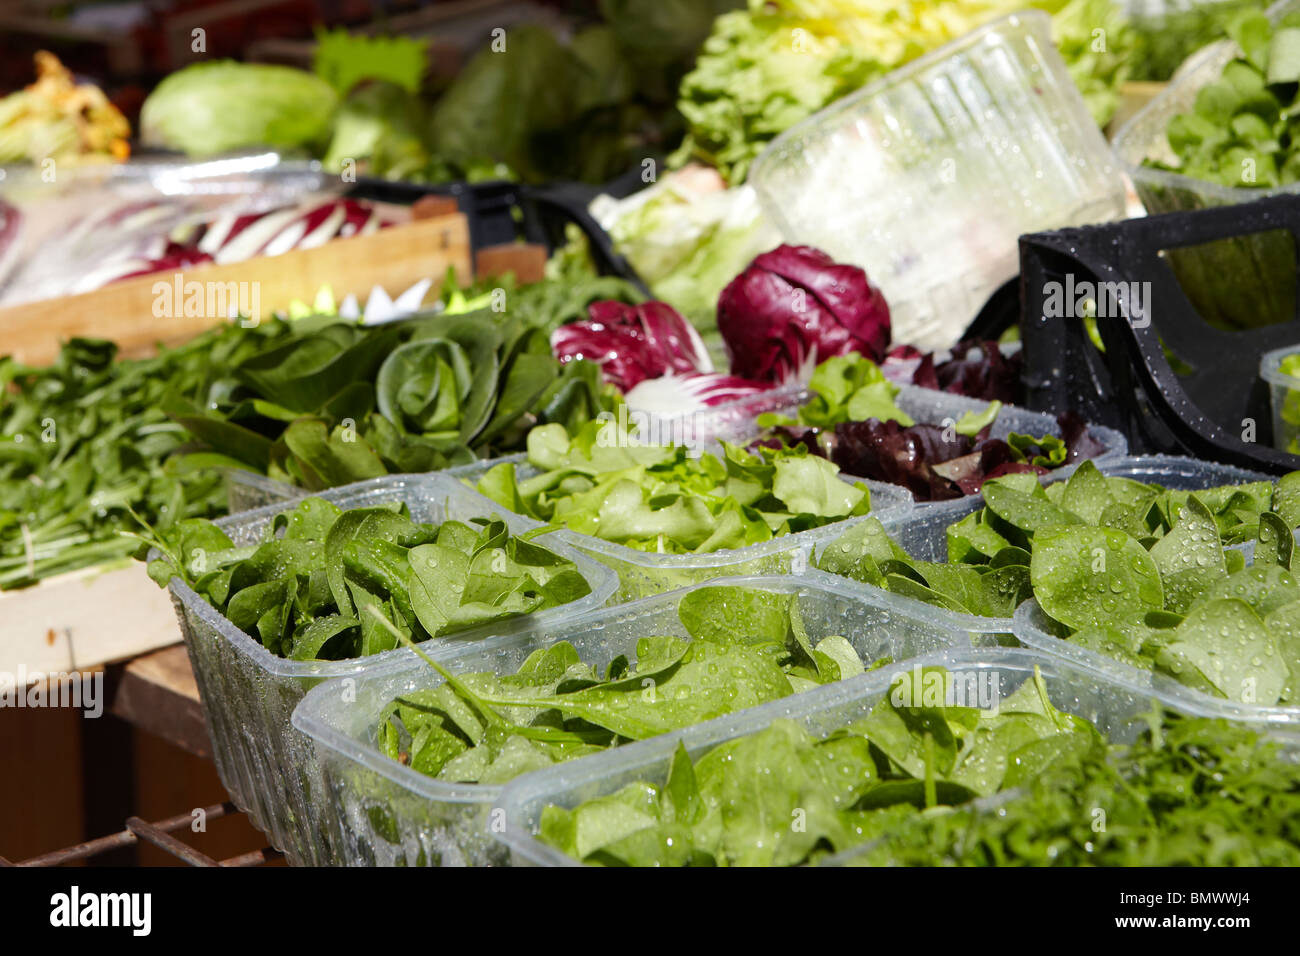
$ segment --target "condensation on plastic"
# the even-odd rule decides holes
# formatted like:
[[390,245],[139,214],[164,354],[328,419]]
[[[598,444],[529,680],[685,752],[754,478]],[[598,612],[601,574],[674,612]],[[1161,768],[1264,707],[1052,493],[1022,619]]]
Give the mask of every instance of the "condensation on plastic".
[[[725,549],[703,554],[663,554],[647,552],[566,529],[557,530],[554,534],[615,570],[620,583],[615,600],[625,602],[684,587],[724,575],[800,573],[810,553],[869,516],[840,519],[822,527],[780,537],[738,549]],[[867,480],[871,498],[871,515],[884,520],[898,518],[913,511],[912,495],[897,486]],[[520,454],[459,467],[442,473],[465,482],[471,489],[486,472],[502,463],[515,463],[517,476],[522,480],[539,472],[526,462],[526,455]],[[848,476],[840,476],[847,482],[858,481]]]
[[1259,375],[1269,387],[1272,418],[1273,447],[1283,451],[1290,451],[1293,443],[1300,442],[1300,424],[1286,421],[1282,415],[1289,394],[1297,394],[1297,408],[1300,408],[1300,378],[1281,372],[1280,367],[1283,360],[1291,355],[1300,354],[1300,343],[1263,353],[1260,360]]
[[[315,740],[327,790],[314,807],[323,818],[317,826],[341,833],[337,863],[352,865],[491,865],[505,863],[505,850],[493,839],[490,809],[501,793],[502,786],[451,783],[428,777],[383,755],[375,746],[378,714],[396,696],[443,683],[439,675],[417,661],[375,670],[360,678],[347,699],[338,680],[311,690],[293,715],[294,726]],[[866,663],[888,656],[898,661],[946,648],[991,642],[984,622],[974,621],[969,629],[953,628],[950,619],[928,607],[880,591],[860,592],[829,575],[719,578],[706,584],[575,617],[506,642],[474,648],[442,663],[454,674],[490,671],[499,675],[514,673],[531,652],[563,639],[573,643],[583,661],[601,671],[618,655],[634,656],[637,639],[658,634],[690,638],[677,613],[682,596],[705,586],[739,586],[798,596],[801,616],[814,639],[834,634],[846,637]],[[595,758],[587,757],[569,762],[579,764]]]
[[1300,728],[1300,706],[1264,705],[1236,702],[1195,690],[1176,681],[1172,676],[1130,666],[1104,654],[1077,646],[1058,636],[1059,627],[1044,613],[1036,600],[1029,600],[1017,610],[1013,623],[1013,633],[1022,644],[1068,662],[1080,668],[1119,679],[1145,688],[1150,696],[1172,706],[1215,710],[1212,715],[1234,720],[1256,722]]
[[[907,661],[799,695],[565,765],[559,765],[520,778],[506,786],[493,812],[505,824],[499,838],[509,848],[512,865],[579,866],[583,864],[536,838],[542,811],[548,804],[571,809],[588,800],[608,795],[636,781],[663,785],[679,741],[695,760],[723,742],[759,732],[778,719],[790,719],[820,737],[864,716],[886,696],[896,675],[917,666],[941,666],[963,677],[962,686],[979,688],[996,686],[997,699],[1006,698],[1038,669],[1056,708],[1089,720],[1113,743],[1132,743],[1145,725],[1140,715],[1150,712],[1152,695],[1147,688],[1028,649],[956,648]],[[1216,708],[1177,704],[1177,710],[1199,716],[1219,716]]]
[[896,339],[927,348],[951,347],[994,290],[1017,273],[1017,239],[1023,233],[1123,217],[1125,190],[1117,163],[1051,41],[1049,17],[1037,10],[1005,16],[897,69],[782,133],[755,161],[748,182],[756,188],[765,211],[789,241],[816,246],[840,261],[862,265],[888,299]]
[[[317,863],[334,855],[335,832],[317,826],[315,809],[323,791],[310,742],[290,725],[291,712],[309,689],[325,679],[360,674],[394,660],[415,659],[410,649],[400,649],[346,661],[291,661],[272,654],[259,641],[238,628],[177,577],[169,585],[202,700],[219,775],[234,801],[294,864]],[[389,476],[322,493],[318,496],[346,509],[403,501],[418,523],[500,515],[516,535],[539,527],[538,523],[491,506],[456,483],[440,476]],[[593,590],[590,594],[565,606],[482,626],[423,643],[422,649],[432,656],[455,656],[473,642],[487,646],[547,627],[574,614],[605,606],[615,589],[617,580],[609,570],[550,533],[536,540],[575,562]],[[282,503],[216,521],[237,546],[257,543],[270,520],[287,509]]]

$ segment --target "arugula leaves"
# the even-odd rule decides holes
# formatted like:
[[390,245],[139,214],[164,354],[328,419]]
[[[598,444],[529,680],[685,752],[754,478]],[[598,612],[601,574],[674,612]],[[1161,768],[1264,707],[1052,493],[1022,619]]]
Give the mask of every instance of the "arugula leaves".
[[[1166,713],[1149,716],[1149,727],[1132,746],[1094,744],[1062,756],[1042,773],[1020,784],[1018,794],[991,812],[972,806],[941,815],[913,813],[894,821],[877,842],[852,859],[852,865],[1106,866],[1300,866],[1300,767],[1281,752],[1280,745],[1242,724]],[[1105,813],[1106,827],[1096,828],[1097,809]]]
[[922,810],[956,805],[1030,782],[1069,755],[1094,749],[1102,739],[1090,723],[1055,709],[1038,674],[992,710],[957,705],[953,675],[941,668],[920,668],[896,676],[887,695],[866,716],[817,739],[793,721],[776,720],[765,730],[720,744],[693,761],[680,742],[663,785],[640,781],[567,810],[550,804],[541,811],[539,839],[586,863],[616,866],[784,866],[804,864],[877,838]]
[[694,458],[685,446],[642,445],[611,421],[592,421],[571,433],[558,423],[536,427],[528,436],[529,463],[542,473],[520,480],[513,462],[496,465],[478,480],[476,490],[506,508],[592,536],[641,550],[664,553],[705,553],[750,545],[870,512],[870,493],[865,484],[842,482],[834,465],[801,449],[759,449],[757,455],[724,443],[722,458],[707,453]]
[[437,687],[406,693],[386,706],[378,722],[377,739],[383,753],[428,775],[455,782],[498,784],[527,771],[678,729],[860,673],[867,669],[847,640],[835,635],[812,643],[801,621],[796,597],[727,586],[700,588],[684,596],[677,612],[691,640],[666,635],[640,638],[633,662],[620,655],[599,674],[567,640],[533,652],[512,676],[478,673],[450,677]]
[[0,358],[0,590],[24,587],[51,576],[127,558],[138,550],[139,542],[126,534],[140,529],[139,519],[163,531],[189,518],[217,515],[225,509],[225,491],[219,467],[241,464],[212,454],[180,458],[190,439],[183,428],[169,421],[162,410],[173,395],[196,389],[214,369],[241,358],[262,336],[256,333],[241,336],[217,332],[202,335],[179,349],[162,349],[155,359],[117,361],[114,343],[78,338],[66,343],[53,365],[43,368],[25,367],[10,357]]
[[[985,506],[947,528],[949,564],[914,560],[889,539],[878,522],[865,522],[825,548],[816,561],[820,568],[958,612],[1005,617],[1031,595],[1071,643],[1115,658],[1131,666],[1162,672],[1193,688],[1235,701],[1262,705],[1300,703],[1300,647],[1290,639],[1288,606],[1300,600],[1300,583],[1289,573],[1300,514],[1293,503],[1300,473],[1285,476],[1276,484],[1260,482],[1188,492],[1104,476],[1088,461],[1067,480],[1044,487],[1032,476],[1013,475],[989,481],[984,490]],[[1256,538],[1255,565],[1246,568],[1243,554],[1226,546]]]
[[574,563],[537,543],[510,535],[504,521],[483,519],[472,524],[449,520],[440,525],[413,523],[404,504],[344,510],[323,499],[308,497],[268,525],[260,545],[237,548],[217,526],[201,518],[182,522],[156,543],[164,555],[149,563],[149,574],[162,586],[178,575],[243,631],[256,637],[271,653],[296,660],[346,660],[394,649],[400,635],[417,642],[569,603],[590,593],[590,587]]

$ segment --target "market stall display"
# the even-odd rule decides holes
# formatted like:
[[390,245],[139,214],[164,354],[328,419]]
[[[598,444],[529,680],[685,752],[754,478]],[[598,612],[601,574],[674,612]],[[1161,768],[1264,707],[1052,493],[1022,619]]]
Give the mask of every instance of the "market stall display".
[[[1291,568],[1300,524],[1295,295],[1300,199],[1289,195],[1300,26],[1289,0],[1263,14],[1254,0],[1161,7],[1096,0],[995,3],[765,0],[636,4],[605,0],[555,33],[537,24],[493,31],[460,73],[431,63],[425,37],[317,31],[311,67],[196,57],[144,92],[136,143],[101,91],[43,56],[39,83],[1,101],[0,300],[0,706],[49,671],[98,666],[180,638],[168,666],[186,689],[187,736],[208,734],[220,785],[290,865],[693,866],[1300,864],[1295,747],[1300,737],[1300,587]],[[1165,77],[1189,61],[1121,133],[1118,160],[1101,133],[1126,76]],[[107,709],[155,731],[173,715],[161,686]],[[1197,210],[1126,221],[1126,166],[1151,213],[1175,191]],[[1086,806],[1116,815],[1090,839],[1066,808]],[[45,180],[40,163],[56,153],[67,172]]]

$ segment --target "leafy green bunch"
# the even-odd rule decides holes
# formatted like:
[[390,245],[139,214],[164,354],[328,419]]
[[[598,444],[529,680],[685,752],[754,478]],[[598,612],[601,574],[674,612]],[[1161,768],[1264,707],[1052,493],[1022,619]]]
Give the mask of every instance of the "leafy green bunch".
[[528,434],[528,464],[538,473],[521,478],[513,462],[503,462],[485,473],[476,485],[478,491],[512,511],[564,526],[574,531],[641,550],[665,553],[704,553],[750,545],[870,512],[870,493],[864,482],[846,483],[833,464],[802,449],[759,449],[758,455],[724,443],[722,457],[707,453],[694,457],[686,446],[642,445],[609,420],[589,422],[571,433],[560,424],[539,426]]
[[201,518],[181,522],[154,542],[163,554],[149,564],[149,574],[163,586],[174,577],[180,577],[240,629],[257,637],[270,652],[293,660],[345,660],[391,650],[403,639],[418,642],[569,603],[591,593],[589,584],[572,561],[536,543],[511,534],[503,521],[415,523],[403,504],[344,510],[320,498],[306,498],[267,525],[260,544],[238,548],[219,527]]
[[450,677],[436,687],[408,692],[391,702],[381,714],[377,734],[381,751],[429,776],[453,782],[500,784],[526,772],[688,726],[864,672],[864,665],[851,643],[841,636],[827,636],[813,644],[800,614],[797,597],[721,585],[694,590],[683,597],[677,611],[690,640],[670,635],[639,638],[633,662],[621,654],[599,672],[566,640],[533,652],[513,675],[474,673]]
[[1063,866],[1291,866],[1300,865],[1300,766],[1281,746],[1244,725],[1168,712],[1151,716],[1148,728],[1132,746],[1094,744],[1066,755],[1045,772],[1022,784],[1016,797],[999,804],[996,812],[983,812],[972,806],[941,814],[913,814],[899,821],[852,861],[852,865]]
[[1274,27],[1263,13],[1252,12],[1236,17],[1227,30],[1243,54],[1225,65],[1220,78],[1199,89],[1192,111],[1171,117],[1167,130],[1168,144],[1179,160],[1175,167],[1149,159],[1147,165],[1171,169],[1197,179],[1230,187],[1269,188],[1300,181],[1300,138],[1296,134],[1300,102],[1300,13],[1290,13]]
[[526,431],[538,422],[556,422],[574,428],[617,405],[617,393],[602,382],[597,365],[586,361],[559,364],[550,353],[549,331],[579,314],[593,298],[634,294],[617,280],[593,279],[576,282],[545,282],[507,292],[507,310],[443,314],[369,328],[326,316],[298,320],[260,349],[228,367],[200,393],[171,401],[166,411],[229,465],[248,468],[314,491],[392,473],[427,472],[522,448]]
[[788,866],[805,864],[883,836],[911,817],[931,815],[978,798],[1024,786],[1072,754],[1092,750],[1101,738],[1091,723],[1054,707],[1038,674],[990,710],[949,704],[955,694],[924,696],[925,684],[936,681],[947,690],[954,677],[941,667],[899,674],[887,695],[866,715],[820,738],[789,720],[776,720],[765,730],[719,744],[693,761],[680,743],[663,784],[641,781],[568,810],[551,804],[542,810],[539,839],[586,863],[616,866]]

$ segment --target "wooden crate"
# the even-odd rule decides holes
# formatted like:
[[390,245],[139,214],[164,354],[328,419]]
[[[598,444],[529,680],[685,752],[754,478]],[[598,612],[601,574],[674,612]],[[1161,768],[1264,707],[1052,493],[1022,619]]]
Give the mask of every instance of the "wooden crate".
[[[467,281],[473,272],[467,219],[455,213],[389,227],[370,235],[336,239],[314,249],[300,250],[223,265],[205,265],[179,272],[158,273],[118,282],[86,293],[0,308],[0,340],[5,352],[28,364],[48,364],[57,357],[61,343],[78,335],[116,340],[125,356],[146,354],[159,343],[175,344],[229,320],[229,312],[211,306],[226,305],[242,290],[255,290],[263,319],[297,299],[310,299],[320,287],[329,284],[339,299],[353,293],[362,303],[376,284],[395,294],[424,279],[442,277],[450,266]],[[173,292],[180,281],[183,300],[188,289],[211,290],[213,296],[204,295],[200,314],[187,315]],[[233,286],[236,295],[224,294]]]

